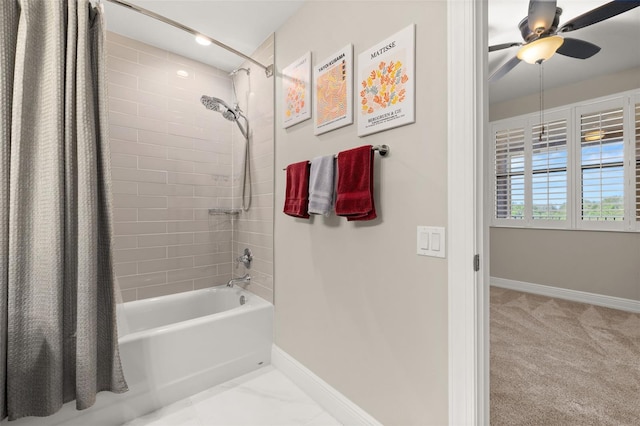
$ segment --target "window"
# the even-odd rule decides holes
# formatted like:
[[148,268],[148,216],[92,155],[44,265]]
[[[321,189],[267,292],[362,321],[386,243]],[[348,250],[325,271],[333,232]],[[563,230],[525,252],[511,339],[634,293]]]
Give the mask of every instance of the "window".
[[558,120],[542,125],[538,124],[532,128],[532,220],[558,220],[562,221],[567,219],[567,120]]
[[635,141],[635,164],[636,168],[635,175],[635,184],[632,192],[635,194],[636,223],[640,224],[640,95],[636,95],[634,120]]
[[581,142],[580,146],[581,166],[581,214],[580,219],[584,221],[624,221],[624,148],[623,125],[623,108],[618,108],[592,113],[582,114],[580,118],[580,126]]
[[494,143],[493,160],[493,225],[550,228],[614,230],[640,230],[640,89],[630,93],[613,96],[544,112],[544,123],[540,124],[539,112],[492,123],[492,134]]
[[495,159],[494,166],[496,181],[494,198],[495,202],[496,217],[502,219],[506,218],[511,219],[524,219],[524,213],[524,128],[498,130],[495,134]]

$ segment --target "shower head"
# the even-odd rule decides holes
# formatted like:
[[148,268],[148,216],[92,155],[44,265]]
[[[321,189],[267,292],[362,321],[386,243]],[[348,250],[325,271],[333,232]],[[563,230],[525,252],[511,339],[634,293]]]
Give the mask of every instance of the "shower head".
[[[246,140],[248,137],[248,119],[243,115],[241,110],[237,107],[234,109],[232,108],[222,100],[218,98],[210,96],[202,95],[201,98],[201,102],[207,109],[220,112],[224,118],[237,124],[241,132]],[[240,123],[239,118],[242,117],[245,121],[246,128]]]
[[[204,95],[201,98],[201,102],[207,109],[219,112],[221,112],[224,118],[230,121],[237,121],[239,116],[238,111],[233,109],[222,100],[218,98]],[[223,110],[220,110],[222,106]]]
[[225,102],[218,98],[204,95],[201,98],[201,102],[206,108],[211,110],[220,112],[221,105],[228,110],[232,109]]

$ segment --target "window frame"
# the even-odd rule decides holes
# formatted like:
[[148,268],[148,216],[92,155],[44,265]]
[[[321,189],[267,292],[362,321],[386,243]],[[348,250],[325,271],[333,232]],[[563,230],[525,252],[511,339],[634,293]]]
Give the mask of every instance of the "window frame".
[[[628,229],[628,225],[629,213],[628,209],[629,191],[628,142],[628,133],[625,125],[628,120],[624,96],[619,96],[575,106],[574,109],[574,136],[573,143],[575,162],[575,171],[574,180],[576,190],[574,196],[574,218],[575,228],[581,230],[605,230],[624,231]],[[623,212],[624,216],[623,220],[617,221],[604,221],[600,220],[592,221],[584,221],[581,216],[582,196],[582,172],[581,149],[582,147],[581,120],[583,114],[595,113],[613,109],[621,108],[623,121],[623,157],[622,161],[623,173]]]
[[[640,203],[640,196],[636,194],[636,178],[640,194],[640,159],[636,163],[636,138],[635,105],[640,105],[640,88],[546,110],[542,113],[544,124],[562,119],[566,120],[567,186],[567,220],[533,219],[533,144],[532,135],[533,129],[540,121],[540,111],[490,122],[491,152],[491,165],[488,169],[487,181],[491,183],[491,190],[487,192],[487,204],[491,210],[491,226],[521,228],[629,232],[640,232],[640,207],[637,213],[636,208]],[[581,115],[609,110],[614,108],[622,108],[623,130],[623,168],[624,179],[623,200],[624,219],[619,221],[586,221],[581,218],[582,202],[582,154]],[[525,209],[524,219],[497,218],[496,190],[497,186],[496,161],[496,133],[503,130],[519,128],[524,128],[525,140]],[[640,143],[637,154],[640,158]]]
[[497,225],[510,226],[514,224],[523,224],[526,219],[526,210],[525,215],[522,219],[506,218],[497,218],[497,208],[496,191],[498,180],[498,175],[495,170],[496,164],[496,136],[497,132],[513,129],[523,129],[524,135],[524,145],[523,154],[524,166],[523,177],[525,177],[525,201],[525,208],[527,204],[526,197],[526,159],[527,155],[526,146],[526,141],[529,137],[527,131],[526,120],[510,120],[509,122],[505,122],[505,126],[501,126],[500,123],[490,126],[492,138],[492,160],[491,167],[487,168],[492,171],[492,179],[491,202],[493,214],[493,220]]
[[[640,108],[640,89],[634,93],[629,95],[628,106],[628,119],[625,123],[625,127],[624,131],[628,138],[627,148],[628,152],[629,178],[629,184],[628,211],[634,213],[629,215],[627,228],[630,231],[640,232],[640,213],[638,210],[638,203],[640,203],[640,196],[637,191],[640,186],[640,160],[636,160],[636,156],[640,154],[640,116],[638,116],[638,122],[636,122],[636,108]],[[635,146],[637,141],[638,147]]]
[[[570,184],[572,180],[571,163],[570,135],[572,131],[571,117],[567,108],[558,108],[551,110],[545,111],[542,120],[545,124],[564,119],[566,123],[567,140],[566,144],[567,160],[566,178],[567,182],[567,207],[566,220],[533,219],[533,154],[532,131],[533,127],[539,125],[540,119],[540,114],[530,114],[523,116],[496,121],[490,124],[492,142],[492,152],[491,157],[492,165],[489,169],[493,175],[488,179],[492,184],[491,195],[491,203],[486,203],[492,205],[492,226],[525,228],[562,229],[570,229],[571,225],[570,205],[572,201],[570,189]],[[494,168],[496,160],[496,132],[516,128],[524,128],[524,201],[524,219],[496,218],[496,203],[495,196],[497,181],[497,176]]]

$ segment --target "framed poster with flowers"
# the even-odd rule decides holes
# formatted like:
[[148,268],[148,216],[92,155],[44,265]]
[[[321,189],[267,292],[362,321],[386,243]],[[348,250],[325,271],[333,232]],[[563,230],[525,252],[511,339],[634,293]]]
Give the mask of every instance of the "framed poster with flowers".
[[287,128],[300,122],[311,118],[311,98],[310,94],[311,72],[311,52],[307,53],[282,70],[283,88],[283,128]]
[[358,136],[364,136],[377,132],[415,122],[415,23],[359,54],[358,59],[357,87],[358,93]]
[[353,123],[353,45],[349,44],[319,63],[314,68],[314,134],[318,135]]

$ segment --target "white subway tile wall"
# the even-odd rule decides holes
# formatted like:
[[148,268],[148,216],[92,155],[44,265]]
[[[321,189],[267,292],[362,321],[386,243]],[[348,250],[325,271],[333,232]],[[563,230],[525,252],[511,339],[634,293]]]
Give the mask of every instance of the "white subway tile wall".
[[[252,277],[251,284],[245,287],[250,291],[269,301],[274,302],[273,265],[273,225],[274,201],[274,77],[267,78],[263,70],[245,61],[242,67],[251,69],[250,80],[244,72],[238,72],[235,81],[241,108],[248,112],[252,133],[250,149],[252,184],[252,201],[250,211],[239,214],[233,234],[233,249],[234,257],[240,256],[246,248],[251,248],[254,258],[251,269],[247,270],[241,265],[232,267],[234,276],[241,276],[247,271]],[[238,129],[233,128],[233,205],[239,208],[242,204],[241,198],[242,190],[242,170],[244,158],[244,139]],[[274,60],[274,38],[272,34],[251,56],[263,64],[272,64]]]
[[[112,165],[115,247],[114,258],[116,275],[125,301],[141,299],[225,284],[232,276],[232,219],[228,216],[209,216],[208,208],[231,206],[233,194],[232,181],[232,134],[234,125],[216,113],[205,109],[200,102],[201,95],[206,94],[232,100],[231,80],[226,72],[113,33],[108,33],[107,38],[110,141]],[[177,76],[177,70],[185,70],[190,74],[185,78]],[[273,93],[269,93],[272,110]]]

